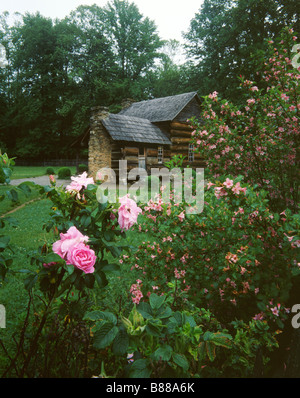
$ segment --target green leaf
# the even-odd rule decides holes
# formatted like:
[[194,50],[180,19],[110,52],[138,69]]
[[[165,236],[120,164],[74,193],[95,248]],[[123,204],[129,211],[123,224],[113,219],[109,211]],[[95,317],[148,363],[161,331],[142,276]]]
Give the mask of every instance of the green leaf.
[[206,343],[206,350],[208,357],[211,362],[213,362],[216,356],[215,351],[215,346],[214,344],[210,342],[206,342],[205,345]]
[[189,367],[189,363],[184,354],[173,353],[172,356],[173,361],[185,371],[187,371]]
[[34,274],[32,274],[27,278],[25,279],[24,284],[26,290],[31,290],[37,281],[38,280],[38,276],[35,272]]
[[97,283],[100,288],[102,288],[106,286],[107,286],[108,282],[105,275],[102,271],[98,271],[94,273],[94,276]]
[[111,263],[113,264],[108,264],[103,267],[102,270],[104,272],[108,272],[119,273],[121,268],[119,264],[117,264]]
[[95,332],[94,337],[94,347],[97,349],[103,349],[110,345],[111,344],[118,333],[119,329],[113,323],[107,322],[103,324],[102,324],[99,329]]
[[151,370],[149,368],[149,360],[147,359],[139,359],[135,361],[134,361],[131,366],[130,369],[130,377],[133,378],[149,378],[151,374]]
[[213,339],[214,335],[215,334],[209,331],[206,331],[203,336],[203,341],[209,341]]
[[206,358],[206,352],[205,348],[206,343],[202,342],[201,342],[198,347],[198,350],[199,360],[202,361]]
[[5,249],[9,244],[10,240],[10,236],[6,236],[2,235],[1,237],[0,235],[0,249]]
[[147,323],[146,330],[149,335],[159,337],[162,335],[164,327],[166,326],[162,325],[161,321],[153,319],[152,320],[148,320]]
[[52,263],[57,263],[64,262],[64,261],[58,254],[54,253],[50,253],[48,254],[47,254],[43,260],[43,262],[47,264]]
[[149,319],[153,318],[153,315],[152,310],[149,304],[145,302],[140,302],[138,306],[137,305],[137,310],[145,319]]
[[104,239],[109,242],[113,240],[114,236],[114,233],[111,231],[105,231],[104,234]]
[[15,189],[11,189],[11,190],[6,192],[7,195],[10,200],[14,202],[18,202],[19,198],[17,191]]
[[152,293],[149,300],[151,308],[155,311],[159,309],[163,304],[165,300],[165,296],[158,296],[157,294],[153,293]]
[[157,361],[161,360],[165,361],[169,361],[171,357],[173,351],[172,347],[168,345],[164,345],[164,346],[158,348],[153,354],[153,358]]
[[220,346],[227,348],[231,346],[230,340],[232,340],[232,336],[228,334],[217,332],[219,333],[214,333],[214,335],[212,339],[211,340],[215,345]]
[[171,308],[170,307],[162,306],[164,307],[159,307],[161,308],[157,311],[156,316],[156,317],[160,319],[164,319],[169,318],[172,314],[173,313]]
[[74,266],[70,264],[66,264],[64,268],[67,270],[68,274],[68,275],[72,275],[74,272],[75,268]]
[[129,338],[127,333],[125,329],[119,329],[119,331],[115,338],[113,342],[113,347],[112,345],[113,352],[115,355],[120,356],[124,355],[127,351],[129,344]]
[[117,324],[117,319],[115,315],[113,313],[109,312],[105,312],[98,310],[97,310],[90,312],[86,313],[83,319],[84,320],[98,321],[103,320],[107,321],[115,325]]
[[24,182],[20,184],[19,183],[18,188],[22,190],[26,196],[29,196],[31,192],[31,188],[30,188],[28,183],[26,182]]
[[94,286],[95,280],[95,276],[92,274],[86,274],[84,278],[85,284],[88,287],[86,288],[92,289]]
[[90,216],[88,215],[83,215],[80,220],[81,225],[85,228],[86,228],[90,225],[92,220]]

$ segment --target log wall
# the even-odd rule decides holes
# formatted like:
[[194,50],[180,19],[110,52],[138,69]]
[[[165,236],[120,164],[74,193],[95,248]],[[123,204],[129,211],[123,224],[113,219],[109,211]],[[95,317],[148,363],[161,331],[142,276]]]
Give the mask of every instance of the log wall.
[[205,167],[205,161],[203,157],[199,154],[194,153],[194,161],[189,163],[189,144],[191,143],[192,137],[193,128],[187,122],[183,122],[177,120],[170,123],[170,139],[172,143],[170,150],[171,150],[171,156],[173,156],[181,154],[186,157],[185,161],[183,162],[183,166],[189,165],[192,167]]

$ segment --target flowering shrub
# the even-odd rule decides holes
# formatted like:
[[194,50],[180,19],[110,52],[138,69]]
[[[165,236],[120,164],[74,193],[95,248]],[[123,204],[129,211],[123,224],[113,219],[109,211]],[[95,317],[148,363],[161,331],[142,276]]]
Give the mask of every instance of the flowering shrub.
[[216,91],[203,99],[203,116],[201,122],[192,119],[195,129],[193,136],[193,142],[197,151],[201,153],[207,161],[207,169],[213,177],[217,177],[224,174],[236,176],[243,175],[246,181],[268,192],[271,207],[276,210],[284,210],[287,206],[295,212],[298,208],[299,196],[299,180],[298,176],[299,162],[299,84],[300,72],[292,64],[292,55],[291,50],[296,39],[291,29],[285,29],[278,46],[274,47],[273,41],[269,41],[270,49],[270,55],[261,77],[266,85],[259,88],[254,81],[245,80],[241,76],[241,88],[245,94],[241,97],[244,104],[238,107],[226,100],[220,99]]
[[234,178],[228,176],[207,184],[205,191],[205,204],[203,213],[195,215],[185,215],[185,204],[179,204],[175,202],[162,204],[159,197],[156,204],[150,203],[144,208],[143,221],[139,226],[139,231],[151,233],[152,239],[141,243],[138,250],[122,258],[122,266],[128,265],[133,273],[132,300],[135,304],[147,301],[152,292],[163,296],[169,292],[168,283],[175,283],[176,287],[173,296],[173,308],[184,308],[187,301],[199,307],[209,308],[219,321],[224,323],[232,331],[230,325],[236,319],[248,322],[255,320],[266,322],[270,325],[270,333],[284,327],[284,322],[289,316],[289,294],[295,277],[300,274],[300,267],[297,256],[298,249],[300,245],[299,232],[299,215],[295,215],[288,209],[280,214],[270,211],[266,191],[257,192],[248,184],[243,183],[242,177]]
[[[86,361],[88,353],[91,336],[82,320],[84,313],[88,308],[91,289],[97,287],[103,289],[108,283],[107,273],[119,271],[118,264],[109,263],[108,258],[120,256],[124,246],[119,241],[125,237],[125,232],[136,222],[140,211],[135,202],[126,198],[121,198],[121,204],[100,204],[96,199],[98,185],[84,172],[81,176],[73,177],[71,182],[66,188],[57,186],[54,176],[49,177],[50,185],[40,188],[52,202],[52,208],[50,214],[50,220],[45,225],[46,230],[53,233],[54,237],[36,252],[31,254],[31,262],[36,268],[21,271],[27,275],[24,281],[26,289],[31,293],[34,288],[42,300],[34,305],[36,321],[32,329],[28,329],[28,318],[24,322],[23,331],[27,330],[27,336],[30,336],[25,358],[21,361],[16,357],[13,361],[18,377],[46,375],[48,371],[51,375],[60,376],[69,371],[64,365],[70,361],[74,361],[77,356],[79,361]],[[74,342],[74,337],[78,335],[77,328],[83,337],[81,341]],[[25,340],[21,333],[20,342],[20,349]],[[35,365],[40,361],[44,361],[45,367]],[[119,214],[120,226],[116,217],[112,217],[115,213]],[[28,314],[30,313],[31,299],[29,301]],[[44,346],[44,351],[37,347]],[[51,354],[48,359],[49,349]]]

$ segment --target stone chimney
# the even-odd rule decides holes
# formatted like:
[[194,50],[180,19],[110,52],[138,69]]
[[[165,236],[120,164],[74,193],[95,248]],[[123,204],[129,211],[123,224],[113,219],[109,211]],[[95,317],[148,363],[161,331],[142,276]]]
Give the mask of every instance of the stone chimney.
[[123,110],[128,109],[135,101],[135,100],[130,98],[126,98],[124,99],[123,99],[121,103],[122,109]]
[[104,106],[96,106],[91,108],[91,128],[93,124],[93,123],[106,118],[109,116],[109,108]]
[[109,117],[109,111],[108,107],[100,106],[95,107],[91,108],[90,127],[89,152],[88,156],[89,156],[88,162],[89,170],[89,174],[95,178],[98,171],[103,168],[111,168],[111,150],[112,142],[111,138],[104,127],[102,121],[108,117]]

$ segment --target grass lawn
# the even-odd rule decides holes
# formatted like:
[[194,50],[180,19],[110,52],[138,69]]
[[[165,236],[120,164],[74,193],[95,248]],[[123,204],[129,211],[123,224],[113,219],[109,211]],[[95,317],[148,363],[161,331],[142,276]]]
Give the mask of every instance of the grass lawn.
[[[49,166],[14,166],[13,171],[11,178],[12,179],[17,179],[35,177],[46,175],[46,171]],[[76,166],[68,166],[68,167],[71,171],[72,175],[76,174]],[[58,172],[58,170],[63,166],[60,166],[54,167],[56,166],[52,167],[54,169],[56,176]]]
[[[12,269],[15,271],[26,268],[30,268],[30,260],[27,255],[32,250],[36,249],[50,238],[52,234],[48,234],[41,228],[49,216],[49,210],[51,206],[51,202],[45,199],[29,204],[18,210],[12,215],[17,223],[16,227],[7,225],[1,232],[4,235],[10,235],[11,239],[11,243],[14,251],[11,255],[13,259]],[[23,284],[23,274],[8,274],[5,282],[0,289],[0,303],[4,305],[6,310],[6,329],[0,329],[0,338],[3,342],[7,350],[12,354],[16,346],[13,340],[13,334],[17,335],[20,330],[21,325],[26,315],[26,310],[29,298]],[[0,376],[6,367],[7,359],[1,347],[0,348]]]
[[[33,187],[35,186],[30,187],[31,191],[32,192],[26,195],[22,190],[18,189],[16,189],[16,187],[9,185],[0,185],[0,198],[3,194],[5,196],[4,200],[0,201],[0,217],[6,213],[21,205],[34,199],[38,199],[40,196],[39,191],[39,187]],[[18,200],[15,202],[11,201],[7,196],[5,192],[13,190],[17,191],[18,195]]]

